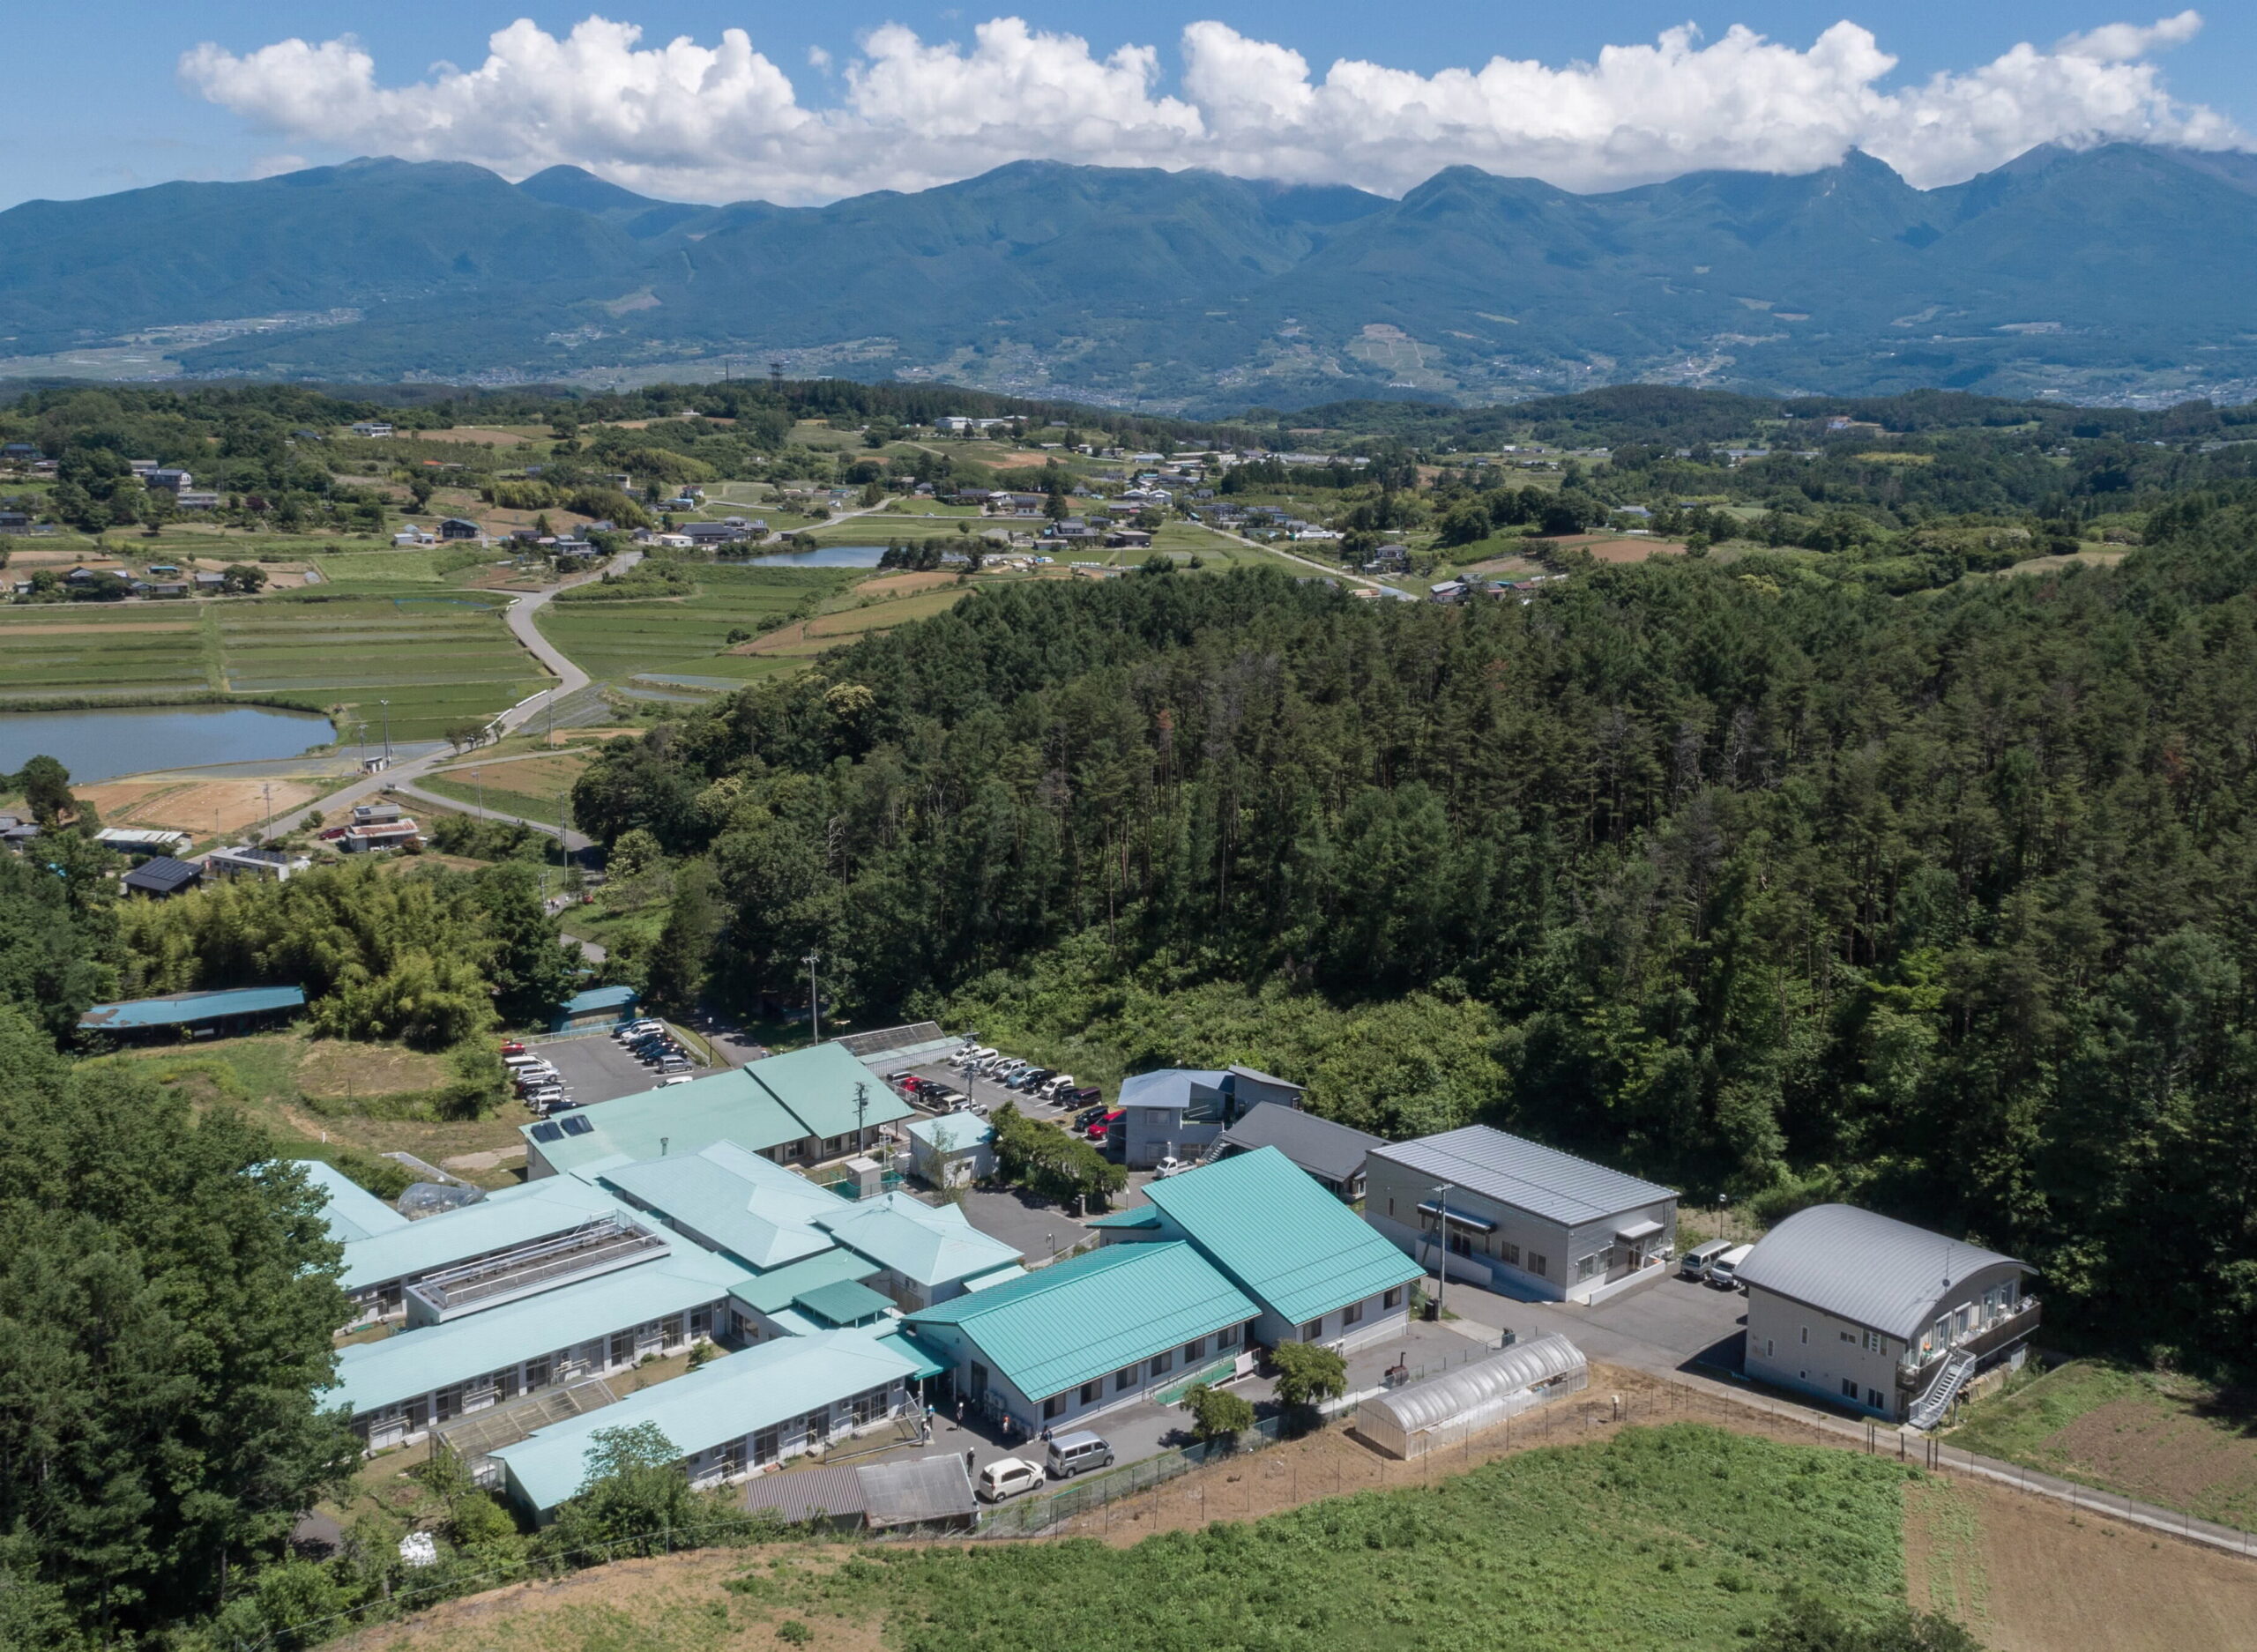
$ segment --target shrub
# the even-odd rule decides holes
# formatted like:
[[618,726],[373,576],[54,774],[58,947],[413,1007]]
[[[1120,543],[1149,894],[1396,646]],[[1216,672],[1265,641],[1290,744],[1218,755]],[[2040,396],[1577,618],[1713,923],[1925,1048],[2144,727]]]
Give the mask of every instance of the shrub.
[[1345,1368],[1344,1358],[1335,1351],[1316,1344],[1288,1341],[1278,1344],[1272,1351],[1272,1362],[1277,1370],[1277,1394],[1281,1403],[1297,1410],[1313,1410],[1325,1400],[1337,1398],[1345,1393]]
[[1256,1419],[1253,1405],[1240,1395],[1217,1389],[1200,1382],[1186,1391],[1181,1406],[1194,1417],[1194,1436],[1203,1443],[1235,1439],[1238,1434],[1253,1426]]

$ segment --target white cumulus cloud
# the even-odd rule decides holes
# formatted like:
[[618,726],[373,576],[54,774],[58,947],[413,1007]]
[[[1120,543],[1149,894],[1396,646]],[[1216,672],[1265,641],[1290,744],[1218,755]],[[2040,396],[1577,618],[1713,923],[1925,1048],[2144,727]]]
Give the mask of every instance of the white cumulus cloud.
[[2171,98],[2155,55],[2194,38],[2202,19],[2191,10],[2147,24],[2115,23],[1908,86],[1888,84],[1897,62],[1867,28],[1843,20],[1802,48],[1737,26],[1710,41],[1688,26],[1561,67],[1506,56],[1427,75],[1355,58],[1335,61],[1319,77],[1300,52],[1211,20],[1190,24],[1179,41],[1176,86],[1158,47],[1128,42],[1108,49],[1006,16],[977,25],[969,41],[929,41],[899,24],[870,30],[822,108],[803,103],[790,77],[737,28],[708,47],[686,37],[646,45],[637,26],[591,15],[560,38],[522,19],[490,36],[487,59],[470,70],[440,63],[410,84],[381,85],[375,59],[353,38],[281,41],[240,56],[207,43],[183,54],[178,71],[188,88],[296,145],[480,163],[512,177],[568,162],[644,192],[682,198],[817,202],[878,188],[917,190],[1028,157],[1099,164],[1213,167],[1240,175],[1347,183],[1398,194],[1444,167],[1463,163],[1585,191],[1625,187],[1708,167],[1800,173],[1836,163],[1853,147],[1876,154],[1921,187],[1956,182],[2041,144],[2128,140],[2213,148],[2245,146],[2245,136],[2216,112]]

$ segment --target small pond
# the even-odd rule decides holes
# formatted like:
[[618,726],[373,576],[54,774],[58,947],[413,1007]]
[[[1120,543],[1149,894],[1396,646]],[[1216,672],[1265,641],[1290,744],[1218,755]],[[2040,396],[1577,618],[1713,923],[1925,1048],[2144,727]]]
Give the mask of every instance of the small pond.
[[62,763],[75,783],[86,784],[155,770],[289,758],[334,738],[329,719],[317,715],[253,706],[193,705],[0,712],[0,770],[14,772],[34,755],[49,755]]

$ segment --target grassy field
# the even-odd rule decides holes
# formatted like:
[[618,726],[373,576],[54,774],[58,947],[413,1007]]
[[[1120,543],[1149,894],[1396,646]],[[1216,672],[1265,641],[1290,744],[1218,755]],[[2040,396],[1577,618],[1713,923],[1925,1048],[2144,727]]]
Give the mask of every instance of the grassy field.
[[469,805],[547,824],[559,823],[559,800],[586,767],[587,753],[577,750],[504,762],[483,761],[451,767],[418,783],[423,788]]
[[0,697],[52,698],[100,694],[200,692],[222,688],[212,632],[202,617],[206,611],[188,606],[60,605],[0,609]]
[[855,605],[794,622],[741,646],[745,655],[772,659],[808,659],[868,635],[946,612],[971,591],[971,585],[957,584],[953,575],[930,573],[886,577],[868,582],[857,590],[863,599]]
[[385,714],[378,701],[388,700],[392,740],[436,739],[451,723],[483,719],[541,688],[547,681],[507,629],[498,599],[436,597],[428,599],[348,598],[323,602],[284,601],[227,606],[212,609],[228,688],[237,691],[272,691],[343,707],[339,738],[352,740],[354,722],[366,719],[371,739],[379,737]]
[[2023,1464],[2090,1485],[2250,1530],[2257,1530],[2257,1413],[2195,1381],[2090,1361],[2077,1360],[1978,1403],[1950,1437],[1952,1444]]
[[756,633],[761,622],[792,612],[804,602],[836,593],[855,577],[848,570],[745,568],[701,565],[695,569],[698,587],[696,596],[620,601],[555,601],[541,609],[538,622],[547,639],[599,680],[615,681],[647,673],[657,679],[688,678],[693,687],[729,687],[778,670],[776,661],[728,652],[731,632]]

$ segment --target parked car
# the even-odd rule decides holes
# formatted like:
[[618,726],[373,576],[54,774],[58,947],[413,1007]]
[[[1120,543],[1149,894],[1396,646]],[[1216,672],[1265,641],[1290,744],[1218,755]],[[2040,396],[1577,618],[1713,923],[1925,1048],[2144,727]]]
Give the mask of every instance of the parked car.
[[664,1075],[653,1088],[663,1088],[690,1083],[696,1082],[694,1075],[686,1072]]
[[1086,1129],[1088,1126],[1103,1117],[1107,1110],[1102,1105],[1089,1107],[1074,1116],[1073,1127],[1079,1129]]
[[1181,1173],[1191,1167],[1173,1156],[1162,1157],[1154,1169],[1154,1179],[1166,1179]]
[[508,1040],[501,1044],[499,1053],[504,1058],[525,1054],[525,1047],[522,1042],[515,1040]]
[[984,1046],[968,1046],[953,1053],[946,1058],[947,1065],[962,1069],[970,1068],[982,1061],[994,1059],[997,1053],[994,1049]]
[[1730,1240],[1717,1239],[1709,1241],[1688,1249],[1680,1259],[1679,1269],[1681,1277],[1695,1280],[1705,1280],[1708,1265],[1732,1247]]
[[1030,1093],[1050,1075],[1050,1070],[1039,1068],[1027,1068],[1015,1074],[1008,1080],[1006,1087],[1013,1090]]
[[1040,1098],[1063,1105],[1068,1105],[1076,1092],[1075,1082],[1071,1075],[1056,1074],[1044,1083],[1037,1093]]
[[1084,1472],[1113,1465],[1114,1453],[1107,1441],[1094,1432],[1076,1431],[1054,1437],[1048,1447],[1047,1468],[1053,1478],[1068,1479]]
[[1003,1458],[985,1466],[980,1472],[975,1495],[982,1501],[998,1503],[1013,1496],[1039,1488],[1045,1482],[1044,1470],[1036,1464],[1019,1458]]
[[1076,1088],[1061,1105],[1102,1107],[1101,1091],[1094,1085]]
[[664,1031],[663,1023],[656,1020],[644,1019],[620,1023],[613,1029],[612,1036],[616,1039],[625,1041],[639,1036]]
[[1754,1249],[1753,1245],[1738,1245],[1727,1250],[1709,1263],[1706,1271],[1706,1283],[1712,1287],[1729,1291],[1739,1287],[1739,1269]]
[[324,841],[334,841],[343,838],[350,830],[346,825],[324,829],[318,835],[319,839]]

